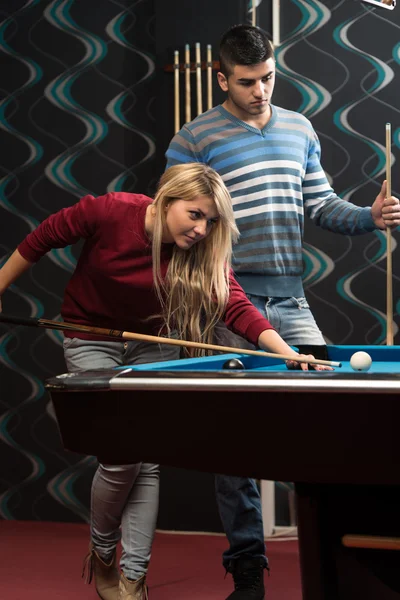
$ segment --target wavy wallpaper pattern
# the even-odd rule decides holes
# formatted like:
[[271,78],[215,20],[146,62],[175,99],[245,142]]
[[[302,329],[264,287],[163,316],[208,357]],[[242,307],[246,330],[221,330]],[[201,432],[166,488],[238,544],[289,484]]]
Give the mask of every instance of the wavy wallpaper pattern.
[[[88,193],[97,195],[110,190],[138,191],[150,194],[164,164],[157,157],[157,128],[153,103],[158,92],[154,32],[155,11],[153,0],[84,0],[5,0],[0,6],[0,49],[4,69],[0,89],[0,127],[3,151],[0,160],[0,264],[4,263],[19,241],[47,216]],[[281,44],[277,49],[277,79],[274,103],[303,113],[311,120],[321,140],[323,165],[337,194],[360,205],[370,205],[379,191],[385,172],[385,122],[392,122],[392,190],[399,197],[400,108],[397,91],[400,67],[400,7],[394,11],[380,11],[357,0],[283,0]],[[0,325],[0,517],[6,519],[87,520],[90,482],[95,465],[94,458],[71,455],[62,449],[53,410],[43,387],[44,379],[64,370],[60,333]],[[382,232],[356,237],[339,236],[307,224],[304,258],[307,295],[319,324],[330,343],[385,343],[386,239]],[[79,247],[55,250],[15,283],[3,298],[4,311],[25,315],[58,319],[63,289],[74,266]],[[400,311],[397,230],[393,236],[394,291],[396,320]]]
[[[20,2],[12,0],[1,7],[0,43],[6,74],[1,92],[0,125],[8,152],[2,157],[0,187],[1,265],[21,239],[48,215],[88,193],[98,195],[109,190],[146,191],[154,178],[155,138],[155,121],[152,111],[155,66],[153,29],[154,13],[153,1],[146,0],[126,1],[78,2],[74,0],[31,0]],[[2,458],[0,474],[0,516],[7,519],[27,518],[65,520],[88,519],[88,492],[96,459],[65,453],[61,446],[51,404],[44,392],[43,380],[52,373],[66,370],[62,359],[61,336],[58,332],[30,332],[18,327],[8,330],[2,326],[0,333],[1,390],[0,395],[0,439]],[[57,320],[64,285],[75,264],[78,248],[67,248],[54,251],[10,289],[3,301],[4,310],[40,317],[46,314]]]
[[[311,120],[320,138],[322,149],[322,163],[335,190],[342,198],[363,206],[371,205],[380,189],[386,170],[385,145],[385,122],[392,123],[392,193],[399,196],[398,141],[399,104],[396,83],[400,74],[398,55],[400,24],[400,13],[380,10],[356,0],[348,1],[292,0],[284,5],[297,13],[297,20],[282,36],[282,44],[276,49],[278,75],[274,97],[276,103],[303,113]],[[311,225],[306,232],[304,280],[308,298],[327,341],[343,344],[350,343],[383,344],[386,339],[386,235],[379,231],[365,236],[345,237],[319,230]],[[398,231],[393,234],[393,278],[395,313],[394,334],[398,332],[398,316],[399,270],[396,266]]]

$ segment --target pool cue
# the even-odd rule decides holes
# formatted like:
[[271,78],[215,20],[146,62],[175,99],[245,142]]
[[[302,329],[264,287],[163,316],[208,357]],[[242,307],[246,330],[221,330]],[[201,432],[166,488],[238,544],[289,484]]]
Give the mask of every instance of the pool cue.
[[196,79],[197,101],[197,115],[199,115],[203,112],[202,107],[202,89],[201,66],[201,58],[200,43],[196,43],[195,49],[196,51]]
[[30,326],[67,331],[72,331],[119,339],[145,341],[153,343],[163,344],[217,351],[225,353],[230,353],[251,355],[268,357],[278,359],[285,361],[293,361],[314,364],[326,365],[334,367],[342,367],[340,362],[312,359],[299,360],[290,356],[274,353],[244,349],[198,342],[194,342],[176,339],[104,328],[94,327],[65,322],[54,321],[40,318],[26,317],[24,318],[0,313],[0,322],[11,323],[18,325]]
[[256,0],[252,0],[251,7],[251,22],[252,26],[256,26],[256,20],[257,22],[256,15]]
[[[387,302],[386,310],[387,328],[386,343],[388,346],[392,346],[394,342],[393,337],[393,301],[392,278],[392,234],[390,228],[386,228],[387,256],[387,267],[386,271],[387,279],[386,278],[387,296],[386,300]],[[391,124],[386,122],[386,198],[390,198],[391,194]]]
[[280,45],[280,28],[281,30],[280,23],[280,0],[272,0],[272,44],[274,48]]
[[212,48],[210,44],[208,44],[207,47],[207,108],[210,109],[212,108]]
[[179,67],[180,69],[179,60],[179,51],[174,51],[174,102],[175,100],[174,109],[174,119],[175,133],[179,132],[180,126],[180,99],[179,94],[180,96],[179,83]]
[[190,50],[189,44],[186,44],[185,47],[185,115],[186,123],[189,123],[191,120],[191,83],[190,79],[191,75]]

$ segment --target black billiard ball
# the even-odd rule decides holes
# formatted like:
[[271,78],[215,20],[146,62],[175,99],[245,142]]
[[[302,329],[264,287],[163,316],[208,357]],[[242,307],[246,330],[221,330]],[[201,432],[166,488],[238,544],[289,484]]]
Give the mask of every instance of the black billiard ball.
[[223,369],[232,370],[240,370],[245,369],[245,367],[243,363],[238,359],[231,359],[226,361],[223,365]]

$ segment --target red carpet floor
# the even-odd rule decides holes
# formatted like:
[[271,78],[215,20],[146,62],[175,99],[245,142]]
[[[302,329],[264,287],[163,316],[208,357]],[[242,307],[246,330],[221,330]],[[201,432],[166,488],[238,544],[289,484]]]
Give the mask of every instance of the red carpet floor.
[[[0,600],[99,600],[93,585],[85,585],[80,577],[83,560],[88,548],[88,526],[80,524],[48,523],[12,521],[0,521]],[[230,574],[224,579],[224,571],[221,565],[221,554],[225,547],[225,538],[221,536],[157,533],[149,572],[150,600],[224,600],[233,589]],[[267,600],[301,600],[297,541],[272,540],[267,542],[268,552],[271,568],[271,576],[265,578],[268,591]]]

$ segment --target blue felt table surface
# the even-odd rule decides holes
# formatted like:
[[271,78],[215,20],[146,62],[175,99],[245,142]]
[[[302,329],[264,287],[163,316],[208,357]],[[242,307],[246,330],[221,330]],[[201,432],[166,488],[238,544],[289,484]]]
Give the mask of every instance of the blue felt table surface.
[[[206,357],[143,364],[130,366],[133,370],[146,371],[152,370],[181,371],[216,371],[223,370],[225,364],[229,359],[239,358],[246,370],[254,372],[267,371],[288,371],[283,360],[267,357],[239,354],[225,354]],[[342,367],[335,367],[335,371],[345,373],[354,372],[350,365],[350,358],[355,352],[362,351],[367,352],[371,357],[373,361],[368,373],[398,373],[400,365],[400,346],[328,346],[328,359],[342,363]],[[125,366],[120,369],[130,368]]]

